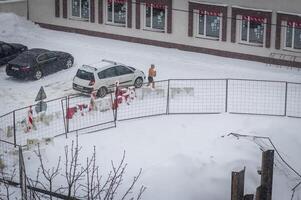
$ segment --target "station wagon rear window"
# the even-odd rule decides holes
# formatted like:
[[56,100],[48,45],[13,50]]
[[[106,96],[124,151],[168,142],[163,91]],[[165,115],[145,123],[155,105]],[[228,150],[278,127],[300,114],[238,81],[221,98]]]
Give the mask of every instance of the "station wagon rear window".
[[94,74],[90,72],[84,71],[86,70],[80,70],[80,68],[77,72],[76,77],[81,78],[79,79],[90,80],[94,80]]

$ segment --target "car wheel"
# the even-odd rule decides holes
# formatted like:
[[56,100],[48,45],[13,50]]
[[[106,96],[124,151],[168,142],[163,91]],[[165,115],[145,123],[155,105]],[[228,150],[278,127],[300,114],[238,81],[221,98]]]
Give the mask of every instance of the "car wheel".
[[33,77],[35,80],[38,80],[42,78],[43,76],[43,75],[42,71],[38,69],[38,70],[35,71]]
[[73,65],[73,60],[71,58],[67,58],[69,59],[67,60],[65,65],[65,69],[71,68]]
[[97,92],[97,96],[101,98],[105,97],[107,93],[107,91],[106,87],[101,87]]
[[143,83],[143,79],[140,77],[139,77],[135,80],[134,85],[137,89],[138,88],[142,87]]

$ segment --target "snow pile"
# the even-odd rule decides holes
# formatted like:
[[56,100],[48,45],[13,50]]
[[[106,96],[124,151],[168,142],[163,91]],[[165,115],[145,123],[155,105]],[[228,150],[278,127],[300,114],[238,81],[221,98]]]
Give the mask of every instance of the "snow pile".
[[34,34],[39,26],[30,21],[28,21],[23,17],[18,16],[12,13],[0,13],[0,25],[1,23],[0,30],[0,37],[7,38],[14,37],[15,34],[21,35],[25,33],[27,33]]

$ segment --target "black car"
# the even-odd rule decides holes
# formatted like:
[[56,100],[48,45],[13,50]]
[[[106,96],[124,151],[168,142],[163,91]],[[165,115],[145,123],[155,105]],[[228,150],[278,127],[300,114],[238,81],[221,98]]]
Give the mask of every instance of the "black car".
[[7,43],[0,41],[0,66],[3,65],[7,64],[7,62],[8,62],[16,57],[21,53],[27,50],[27,47],[21,44],[13,43]]
[[10,61],[6,67],[6,72],[8,76],[12,76],[18,78],[32,78],[37,80],[48,74],[50,74],[60,70],[69,68],[73,66],[74,57],[69,53],[56,51],[51,51],[44,49],[31,49],[24,52],[14,59]]

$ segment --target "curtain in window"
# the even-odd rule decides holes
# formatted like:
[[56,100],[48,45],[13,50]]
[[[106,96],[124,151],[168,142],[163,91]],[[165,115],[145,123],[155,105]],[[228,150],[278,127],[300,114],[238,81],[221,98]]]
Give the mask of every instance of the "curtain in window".
[[220,18],[217,16],[215,16],[207,15],[206,24],[206,36],[212,37],[219,38],[220,26]]
[[79,17],[80,17],[80,0],[72,0],[72,16]]
[[89,0],[81,0],[81,4],[82,14],[81,12],[82,16],[81,17],[85,19],[89,19],[89,14],[90,16],[89,12],[90,8],[89,10]]

